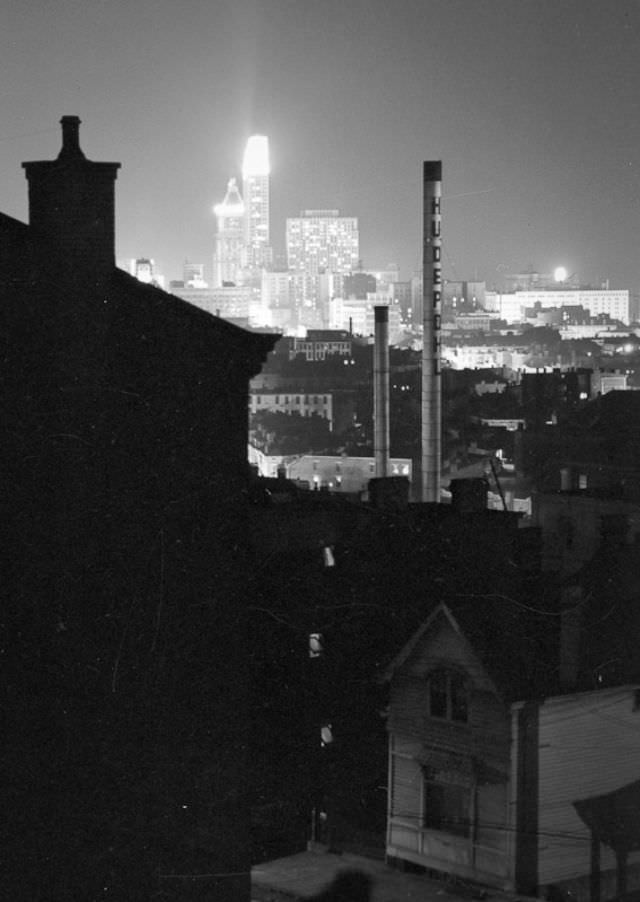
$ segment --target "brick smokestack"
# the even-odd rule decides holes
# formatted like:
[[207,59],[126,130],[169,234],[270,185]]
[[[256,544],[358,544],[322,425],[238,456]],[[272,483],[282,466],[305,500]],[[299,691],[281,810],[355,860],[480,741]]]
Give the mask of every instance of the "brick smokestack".
[[423,342],[422,365],[422,449],[421,470],[423,502],[440,502],[441,452],[441,371],[440,346],[442,281],[441,276],[441,215],[442,165],[440,161],[424,162],[423,173]]
[[388,307],[383,305],[374,307],[375,323],[374,356],[374,448],[376,477],[387,477],[389,467],[389,370]]
[[115,182],[120,164],[109,162],[92,162],[86,158],[80,146],[79,137],[80,119],[76,116],[65,116],[61,118],[62,134],[62,147],[56,160],[48,161],[36,161],[23,163],[29,189],[29,223],[37,245],[44,250],[44,262],[56,275],[85,283],[89,281],[98,281],[115,266]]

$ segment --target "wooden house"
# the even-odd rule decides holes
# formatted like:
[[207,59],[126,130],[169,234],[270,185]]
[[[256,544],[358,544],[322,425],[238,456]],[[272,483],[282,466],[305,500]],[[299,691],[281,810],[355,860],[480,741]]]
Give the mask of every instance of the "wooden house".
[[385,676],[390,680],[388,812],[386,850],[388,860],[412,863],[462,879],[529,894],[571,893],[576,899],[598,902],[640,886],[640,810],[637,805],[640,774],[640,687],[632,684],[566,694],[549,694],[551,686],[558,692],[557,667],[553,667],[554,645],[539,637],[557,632],[554,624],[535,623],[535,612],[518,609],[505,598],[490,603],[474,598],[474,603],[455,610],[441,603],[392,662]]

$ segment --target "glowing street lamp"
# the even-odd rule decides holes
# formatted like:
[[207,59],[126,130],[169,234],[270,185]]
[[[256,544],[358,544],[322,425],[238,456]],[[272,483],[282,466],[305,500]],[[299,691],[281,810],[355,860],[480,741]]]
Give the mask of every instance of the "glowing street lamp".
[[566,268],[562,266],[557,266],[554,271],[554,280],[559,283],[565,282],[567,278],[568,273]]

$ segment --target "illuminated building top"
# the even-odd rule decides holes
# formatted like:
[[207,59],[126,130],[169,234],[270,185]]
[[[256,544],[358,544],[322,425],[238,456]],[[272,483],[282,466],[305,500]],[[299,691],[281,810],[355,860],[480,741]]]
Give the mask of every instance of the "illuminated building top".
[[234,218],[244,216],[245,211],[245,207],[237,186],[235,178],[231,178],[228,183],[227,187],[227,191],[222,202],[214,206],[214,212],[217,217],[225,217]]
[[243,179],[258,177],[269,176],[270,172],[269,155],[268,137],[263,135],[253,135],[248,140],[243,159],[242,171]]

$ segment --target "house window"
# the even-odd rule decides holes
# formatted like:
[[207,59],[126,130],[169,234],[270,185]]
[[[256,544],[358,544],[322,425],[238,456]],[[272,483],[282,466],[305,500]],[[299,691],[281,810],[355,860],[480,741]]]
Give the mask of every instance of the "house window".
[[427,680],[428,688],[427,696],[428,702],[428,716],[451,720],[465,724],[468,720],[468,689],[464,675],[451,670],[439,669],[430,673]]
[[434,769],[426,767],[423,771],[423,827],[430,829],[437,830],[460,836],[468,836],[470,832],[471,788],[464,779],[461,783],[454,782],[455,774],[442,773]]

